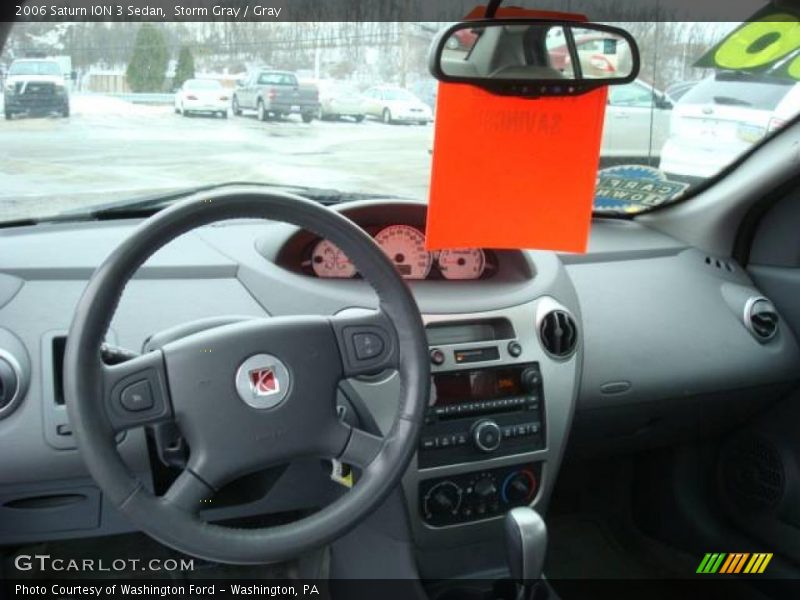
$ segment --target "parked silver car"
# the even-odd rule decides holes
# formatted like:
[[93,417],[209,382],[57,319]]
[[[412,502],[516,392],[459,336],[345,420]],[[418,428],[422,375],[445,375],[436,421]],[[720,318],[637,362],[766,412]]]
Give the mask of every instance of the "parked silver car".
[[433,114],[431,108],[409,91],[403,88],[391,86],[377,86],[367,90],[364,94],[366,101],[366,114],[381,120],[388,124],[399,122],[426,124],[433,120]]
[[781,127],[800,107],[800,85],[790,80],[774,78],[755,78],[746,74],[721,72],[702,81],[685,94],[676,105],[672,117],[669,136],[662,152],[661,170],[671,175],[689,179],[710,177],[715,175],[769,133]]
[[319,98],[320,106],[318,116],[319,120],[328,119],[338,119],[342,117],[352,118],[357,122],[363,121],[365,117],[365,100],[356,87],[346,82],[331,80],[321,80],[316,83],[319,90]]

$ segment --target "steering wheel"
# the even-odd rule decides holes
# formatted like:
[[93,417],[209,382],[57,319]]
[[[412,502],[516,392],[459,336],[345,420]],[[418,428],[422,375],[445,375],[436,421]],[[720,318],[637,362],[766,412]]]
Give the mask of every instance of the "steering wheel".
[[[429,391],[430,379],[426,341],[421,316],[412,294],[389,260],[366,232],[345,217],[321,205],[293,195],[249,188],[233,188],[192,197],[157,213],[137,227],[96,270],[78,304],[68,336],[64,363],[65,397],[70,421],[88,470],[111,503],[145,533],[182,552],[217,562],[252,564],[284,560],[327,544],[347,532],[379,505],[400,480],[415,450]],[[104,364],[100,349],[123,290],[137,269],[157,250],[181,234],[216,221],[236,218],[259,218],[295,224],[333,242],[344,251],[378,295],[379,309],[332,316],[292,316],[254,319],[209,329],[174,341],[119,364]],[[235,478],[297,457],[335,458],[362,470],[355,486],[325,508],[295,522],[259,529],[232,528],[206,522],[199,513],[213,493]],[[130,472],[118,453],[115,438],[121,431],[171,420],[177,425],[190,449],[187,465],[163,496],[156,496]],[[336,391],[341,379],[386,369],[396,369],[401,381],[399,409],[386,436],[377,436],[345,424],[336,413]]]

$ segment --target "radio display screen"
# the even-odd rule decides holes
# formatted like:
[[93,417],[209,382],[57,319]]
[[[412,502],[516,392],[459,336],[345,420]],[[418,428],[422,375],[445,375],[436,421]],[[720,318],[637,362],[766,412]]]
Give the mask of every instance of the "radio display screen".
[[439,406],[487,400],[501,399],[523,395],[523,389],[520,378],[522,369],[511,367],[509,368],[477,369],[443,373],[437,373],[433,374],[432,405]]

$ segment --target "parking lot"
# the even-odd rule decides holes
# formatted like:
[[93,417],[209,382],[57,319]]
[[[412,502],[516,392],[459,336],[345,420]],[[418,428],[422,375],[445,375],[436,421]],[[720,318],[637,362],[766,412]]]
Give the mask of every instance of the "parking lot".
[[297,115],[283,121],[259,122],[253,114],[225,119],[205,116],[182,117],[174,113],[172,106],[139,105],[106,96],[72,95],[70,117],[15,118],[10,121],[0,121],[0,207],[0,219],[22,218],[34,213],[40,216],[90,204],[103,203],[163,190],[230,181],[250,181],[301,185],[360,192],[381,193],[426,199],[428,183],[433,126],[388,125],[368,120],[359,124],[350,121],[302,123]]

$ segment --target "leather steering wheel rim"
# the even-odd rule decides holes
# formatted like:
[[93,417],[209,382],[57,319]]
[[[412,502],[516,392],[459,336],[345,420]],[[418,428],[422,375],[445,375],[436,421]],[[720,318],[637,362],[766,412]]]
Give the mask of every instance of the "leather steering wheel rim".
[[[430,377],[424,328],[414,297],[396,269],[369,235],[344,216],[315,202],[293,195],[242,187],[195,195],[150,217],[116,248],[93,274],[78,304],[68,336],[64,362],[65,398],[71,425],[88,470],[109,501],[143,531],[167,545],[191,555],[218,562],[253,564],[284,560],[327,544],[348,531],[382,502],[401,479],[415,451],[429,391]],[[215,328],[177,341],[119,365],[104,365],[99,350],[126,284],[142,264],[161,247],[186,232],[219,220],[254,218],[291,223],[332,241],[348,256],[379,297],[379,309],[357,317],[294,317],[261,319]],[[230,479],[269,465],[258,462],[282,461],[301,456],[337,458],[361,467],[361,477],[352,489],[324,508],[293,523],[258,529],[239,529],[208,523],[199,518],[200,502]],[[189,464],[164,496],[155,496],[127,467],[119,455],[115,439],[117,432],[169,419],[176,421],[191,449]],[[327,387],[340,379],[384,368],[396,368],[401,382],[400,405],[391,429],[381,438],[329,419],[335,416],[335,389],[322,399],[300,397],[327,395]],[[279,405],[261,409],[248,404],[238,387],[243,357],[252,353],[271,356],[286,369],[264,367],[284,379]],[[356,335],[369,335],[379,354],[360,359],[356,347]],[[148,390],[154,406],[130,404],[143,398],[125,392]],[[219,351],[215,357],[200,353],[207,346]],[[253,396],[263,391],[251,383]],[[312,348],[298,347],[310,341]]]

